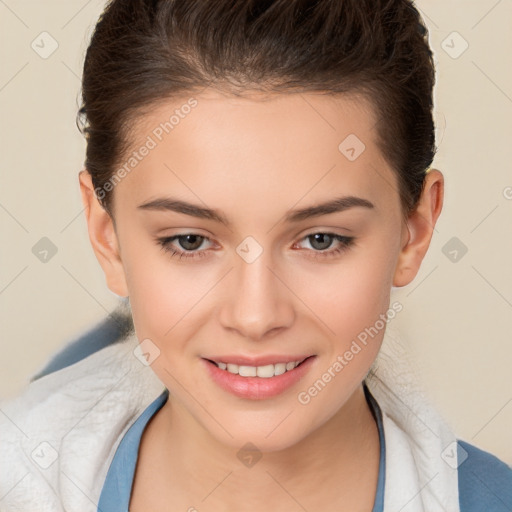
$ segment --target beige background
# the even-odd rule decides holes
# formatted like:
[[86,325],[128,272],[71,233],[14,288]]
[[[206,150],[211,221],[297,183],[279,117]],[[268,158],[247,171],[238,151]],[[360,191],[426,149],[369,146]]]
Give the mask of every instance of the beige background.
[[[461,438],[495,454],[512,465],[512,383],[510,367],[512,360],[512,173],[511,169],[512,79],[509,51],[512,46],[512,3],[507,0],[424,0],[416,3],[425,16],[437,62],[436,111],[439,151],[434,164],[446,175],[445,206],[420,273],[408,287],[394,290],[392,300],[400,300],[405,308],[393,321],[413,354],[423,384],[435,405]],[[1,235],[0,295],[1,321],[0,398],[14,395],[58,348],[113,311],[119,299],[109,291],[89,243],[79,192],[77,175],[84,159],[85,144],[75,125],[83,57],[93,27],[105,0],[0,0],[0,116],[1,166],[0,211]],[[30,46],[43,30],[58,42],[58,50],[44,60]],[[45,235],[58,247],[58,253],[46,263],[41,263],[32,252],[32,247]],[[469,251],[455,262],[444,254],[453,248],[445,245],[455,236]]]

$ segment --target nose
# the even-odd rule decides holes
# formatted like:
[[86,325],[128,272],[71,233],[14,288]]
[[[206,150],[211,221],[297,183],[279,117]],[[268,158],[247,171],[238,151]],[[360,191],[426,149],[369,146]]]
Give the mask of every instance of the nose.
[[270,251],[264,251],[255,261],[248,263],[241,258],[235,261],[235,268],[231,271],[225,284],[227,290],[220,314],[220,320],[224,328],[235,331],[241,336],[256,341],[265,339],[283,329],[290,327],[294,321],[295,315],[293,304],[293,293],[288,287],[284,276],[272,266]]

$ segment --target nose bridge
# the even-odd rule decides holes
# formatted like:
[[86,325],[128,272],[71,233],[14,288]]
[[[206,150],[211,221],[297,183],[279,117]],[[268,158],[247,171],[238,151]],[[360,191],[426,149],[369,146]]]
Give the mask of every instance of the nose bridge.
[[267,332],[289,325],[293,318],[293,309],[287,289],[273,268],[271,251],[264,251],[254,260],[245,257],[253,248],[244,254],[243,249],[244,247],[242,243],[239,252],[243,256],[238,256],[228,285],[227,299],[223,306],[221,318],[224,327],[237,330],[242,336],[257,340],[263,338]]

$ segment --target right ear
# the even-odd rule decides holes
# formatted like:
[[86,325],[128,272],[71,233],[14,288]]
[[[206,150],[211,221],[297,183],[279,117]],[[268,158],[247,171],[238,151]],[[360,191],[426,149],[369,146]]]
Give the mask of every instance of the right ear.
[[123,297],[128,297],[128,289],[117,236],[112,218],[100,203],[95,193],[91,175],[87,170],[82,170],[79,174],[79,179],[82,201],[85,211],[88,228],[89,238],[95,254],[104,272],[108,288],[117,295]]

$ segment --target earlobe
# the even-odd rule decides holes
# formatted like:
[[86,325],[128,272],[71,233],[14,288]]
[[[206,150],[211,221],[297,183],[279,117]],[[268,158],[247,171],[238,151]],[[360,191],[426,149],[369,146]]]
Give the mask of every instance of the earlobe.
[[79,173],[79,179],[82,201],[84,206],[89,236],[90,241],[97,259],[104,272],[108,288],[117,295],[123,297],[128,297],[128,292],[124,269],[122,262],[119,243],[112,218],[106,210],[101,205],[94,191],[91,175],[86,169]]
[[444,194],[444,179],[442,173],[433,168],[426,176],[422,194],[415,210],[409,217],[404,230],[405,235],[409,239],[402,246],[398,259],[393,280],[393,286],[401,287],[410,283],[418,273],[422,261],[429,247],[435,225],[442,209]]

